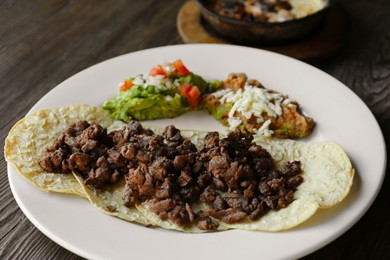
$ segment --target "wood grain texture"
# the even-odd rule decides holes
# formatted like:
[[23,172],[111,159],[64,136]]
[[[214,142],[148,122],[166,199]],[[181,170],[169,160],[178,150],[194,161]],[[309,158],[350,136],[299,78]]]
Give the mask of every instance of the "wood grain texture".
[[[76,73],[103,60],[123,54],[148,48],[182,43],[176,27],[176,14],[185,1],[176,0],[166,1],[138,0],[108,0],[104,1],[92,0],[50,0],[0,0],[0,147],[3,155],[4,139],[12,125],[24,115],[46,93],[64,80]],[[343,0],[339,1],[346,9],[350,17],[351,29],[347,37],[348,41],[344,49],[326,60],[313,64],[338,79],[352,89],[367,105],[378,120],[388,145],[390,137],[390,12],[388,0],[367,1],[363,0]],[[53,242],[32,225],[19,208],[12,195],[7,177],[7,166],[2,155],[0,161],[0,259],[83,259]],[[342,236],[323,248],[303,258],[305,259],[390,259],[390,213],[388,200],[390,194],[388,173],[382,188],[375,202],[362,219]]]

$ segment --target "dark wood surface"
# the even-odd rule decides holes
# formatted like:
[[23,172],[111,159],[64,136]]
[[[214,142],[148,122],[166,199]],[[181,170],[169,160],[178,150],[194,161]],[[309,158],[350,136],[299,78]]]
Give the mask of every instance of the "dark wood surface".
[[[4,139],[14,123],[25,115],[28,111],[42,96],[61,82],[76,73],[92,65],[115,56],[147,48],[183,43],[176,27],[176,15],[185,1],[175,0],[166,1],[138,0],[94,0],[2,0],[0,4],[0,127],[1,134],[0,145],[3,155]],[[344,49],[334,55],[313,64],[346,84],[367,104],[379,122],[387,143],[390,141],[390,4],[387,0],[344,0],[339,2],[344,6],[349,16],[351,26]],[[0,162],[0,259],[82,259],[52,241],[35,228],[18,207],[11,192],[7,177],[6,163],[2,155]],[[303,259],[390,259],[390,179],[388,175],[376,200],[364,217],[348,231],[333,242]]]

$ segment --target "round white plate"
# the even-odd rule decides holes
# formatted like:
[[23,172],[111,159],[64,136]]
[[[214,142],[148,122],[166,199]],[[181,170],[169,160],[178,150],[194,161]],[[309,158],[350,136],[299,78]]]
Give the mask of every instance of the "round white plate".
[[[365,104],[347,87],[322,71],[299,61],[280,55],[252,48],[224,45],[197,44],[199,45],[178,45],[145,50],[117,57],[88,68],[65,81],[52,90],[35,105],[31,111],[76,103],[84,103],[100,105],[107,99],[116,95],[119,82],[128,77],[147,72],[153,66],[165,60],[170,62],[180,57],[189,69],[209,80],[226,78],[229,72],[245,72],[249,77],[258,79],[267,87],[281,92],[300,102],[304,111],[316,120],[316,129],[312,136],[304,141],[315,141],[330,140],[339,143],[346,151],[350,157],[356,170],[356,175],[352,189],[346,200],[335,207],[317,212],[313,218],[292,230],[276,233],[241,231],[237,230],[202,234],[188,234],[140,226],[103,214],[97,210],[86,200],[73,196],[42,192],[23,179],[12,167],[8,166],[9,180],[14,195],[19,206],[34,225],[50,238],[62,246],[81,256],[92,259],[222,259],[287,259],[298,258],[310,253],[329,243],[347,230],[362,217],[374,200],[381,186],[384,177],[386,164],[386,150],[383,136],[377,122]],[[174,124],[180,128],[206,130],[224,130],[218,122],[204,112],[196,112],[184,115],[175,119],[157,120],[151,123],[158,125]]]

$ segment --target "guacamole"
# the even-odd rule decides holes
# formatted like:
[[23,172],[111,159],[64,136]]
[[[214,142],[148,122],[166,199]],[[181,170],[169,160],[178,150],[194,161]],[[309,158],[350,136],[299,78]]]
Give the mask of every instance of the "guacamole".
[[101,107],[111,114],[114,119],[121,120],[127,122],[131,120],[148,120],[162,118],[171,118],[176,117],[181,114],[198,108],[201,96],[205,93],[209,93],[214,91],[222,84],[218,81],[207,82],[200,76],[188,70],[184,65],[180,59],[172,63],[165,63],[154,67],[147,73],[138,75],[127,79],[121,84],[119,93],[116,97],[105,102]]
[[157,93],[149,93],[139,96],[134,96],[134,93],[130,90],[120,92],[117,97],[105,102],[102,107],[110,113],[114,119],[120,120],[128,122],[134,119],[142,121],[143,120],[148,120],[162,118],[172,118],[190,110],[190,109],[183,97],[177,93],[174,96]]

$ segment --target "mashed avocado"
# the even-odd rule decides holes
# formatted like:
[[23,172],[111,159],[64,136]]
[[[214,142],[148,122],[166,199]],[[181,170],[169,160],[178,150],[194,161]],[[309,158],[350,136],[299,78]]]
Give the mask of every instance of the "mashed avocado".
[[106,101],[103,105],[103,109],[107,110],[111,114],[113,118],[127,122],[133,119],[140,120],[148,120],[160,118],[172,118],[190,110],[188,106],[184,106],[186,101],[181,96],[177,94],[173,96],[153,93],[148,93],[148,94],[135,97],[130,88],[130,90],[120,92],[116,98]]
[[113,118],[127,122],[134,119],[139,121],[163,118],[172,118],[190,110],[197,109],[200,102],[200,98],[202,94],[212,92],[216,90],[221,85],[221,81],[216,81],[207,82],[200,76],[188,70],[184,65],[180,59],[172,63],[166,63],[155,66],[147,73],[138,75],[127,79],[121,84],[119,93],[116,97],[105,102],[102,107],[111,114]]

